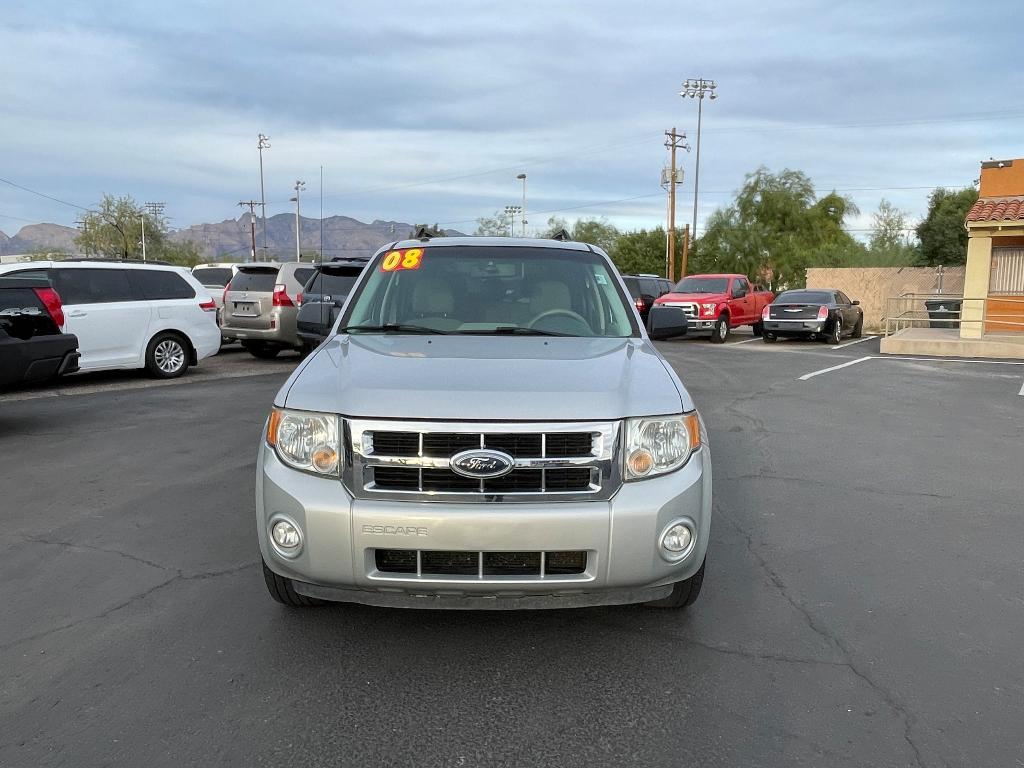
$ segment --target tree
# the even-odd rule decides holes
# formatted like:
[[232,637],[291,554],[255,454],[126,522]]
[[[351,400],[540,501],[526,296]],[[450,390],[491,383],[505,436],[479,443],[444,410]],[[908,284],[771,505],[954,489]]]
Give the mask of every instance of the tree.
[[917,257],[917,250],[910,242],[907,234],[906,213],[896,208],[887,200],[883,198],[880,202],[878,209],[873,215],[873,226],[864,260],[855,266],[907,266],[914,263]]
[[604,219],[595,219],[577,220],[572,227],[571,236],[573,241],[593,244],[608,252],[612,250],[620,234],[619,230]]
[[169,240],[165,240],[157,246],[155,251],[151,252],[149,245],[149,231],[147,222],[147,258],[156,259],[180,266],[192,267],[204,260],[197,244],[193,241],[173,242]]
[[962,264],[966,262],[968,235],[964,225],[968,212],[978,197],[978,192],[973,187],[955,191],[939,188],[930,195],[927,214],[915,230],[920,242],[918,263],[926,265],[943,265]]
[[570,231],[570,227],[568,223],[564,218],[556,216],[550,216],[547,222],[547,226],[543,233],[539,236],[543,238],[551,238],[561,230]]
[[158,258],[156,254],[165,243],[167,231],[163,220],[149,213],[129,196],[117,198],[106,193],[98,207],[83,215],[83,230],[75,239],[76,244],[84,253],[112,258],[141,258],[141,246],[144,218],[147,252],[147,257]]
[[477,219],[477,228],[474,234],[478,236],[504,236],[506,237],[510,235],[510,220],[508,215],[501,211],[497,211],[493,217],[482,217]]
[[[628,274],[637,274],[641,273],[661,275],[665,273],[666,239],[666,231],[659,227],[652,230],[639,230],[619,234],[608,252],[619,271]],[[681,243],[681,232],[678,236]]]
[[753,282],[767,282],[774,286],[801,286],[805,279],[805,269],[812,265],[836,266],[858,257],[864,247],[842,229],[845,218],[858,212],[851,200],[833,192],[817,200],[812,182],[805,173],[787,169],[775,174],[762,167],[747,176],[732,204],[713,213],[706,224],[704,233],[693,246],[689,271],[736,272],[747,275]]

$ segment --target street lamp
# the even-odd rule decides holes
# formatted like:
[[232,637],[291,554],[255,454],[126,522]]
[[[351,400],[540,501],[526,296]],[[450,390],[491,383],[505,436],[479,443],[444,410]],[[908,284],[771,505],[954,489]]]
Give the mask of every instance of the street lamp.
[[509,237],[514,237],[514,220],[516,215],[522,213],[524,207],[515,205],[507,205],[504,210],[506,215],[509,219]]
[[523,192],[522,193],[522,206],[521,225],[522,229],[521,234],[522,238],[526,236],[526,229],[527,221],[525,212],[527,203],[527,175],[525,172],[517,175],[517,179],[522,181]]
[[301,193],[305,188],[305,182],[300,180],[296,180],[294,188],[296,195],[289,200],[296,203],[296,262],[301,261],[300,238],[300,197]]
[[263,149],[267,149],[271,146],[268,137],[261,133],[258,136],[258,144],[260,167],[261,201],[261,205],[263,232],[263,254],[264,260],[267,260],[267,237],[266,220],[265,203],[264,182],[262,153]]
[[695,166],[694,177],[695,181],[693,215],[691,239],[696,237],[698,202],[699,180],[699,170],[701,135],[702,104],[706,95],[711,101],[717,98],[716,90],[718,85],[713,81],[699,78],[685,80],[679,95],[684,98],[698,99],[698,118]]

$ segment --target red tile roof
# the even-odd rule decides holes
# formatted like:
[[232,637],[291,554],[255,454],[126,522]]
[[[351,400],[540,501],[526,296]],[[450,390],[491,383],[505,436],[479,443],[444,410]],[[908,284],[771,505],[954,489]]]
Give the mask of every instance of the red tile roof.
[[970,210],[967,217],[967,222],[991,221],[1024,220],[1024,197],[1008,197],[1004,198],[979,198]]

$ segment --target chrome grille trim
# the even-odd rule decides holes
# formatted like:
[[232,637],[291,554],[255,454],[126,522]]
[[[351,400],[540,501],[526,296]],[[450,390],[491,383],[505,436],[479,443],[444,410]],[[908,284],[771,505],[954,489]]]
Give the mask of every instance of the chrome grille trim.
[[[355,498],[460,502],[536,502],[542,498],[553,501],[604,500],[611,498],[621,485],[620,422],[435,422],[347,419],[344,432],[349,438],[343,475],[345,485]],[[540,490],[495,491],[484,488],[487,481],[481,480],[478,489],[460,490],[424,491],[424,470],[449,470],[449,457],[424,456],[424,437],[433,433],[441,433],[479,436],[479,447],[484,448],[488,435],[541,434],[541,457],[513,457],[513,473],[522,470],[540,470]],[[375,453],[371,436],[375,431],[418,433],[418,456],[397,456]],[[547,457],[547,434],[590,433],[592,437],[590,455]],[[377,488],[373,480],[373,467],[405,467],[418,470],[418,487],[399,490]],[[590,487],[568,490],[548,490],[548,470],[590,468]]]

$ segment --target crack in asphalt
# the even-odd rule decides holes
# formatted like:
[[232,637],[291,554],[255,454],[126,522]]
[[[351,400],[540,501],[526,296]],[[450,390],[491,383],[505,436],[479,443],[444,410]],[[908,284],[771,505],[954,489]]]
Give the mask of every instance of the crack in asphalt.
[[834,648],[841,653],[845,660],[839,663],[873,690],[903,720],[904,730],[903,737],[913,752],[916,766],[924,768],[925,764],[920,748],[914,739],[912,731],[916,719],[899,700],[896,694],[890,691],[878,682],[856,664],[853,653],[846,643],[838,635],[821,626],[807,607],[790,594],[789,587],[758,550],[752,535],[734,519],[720,509],[716,509],[717,514],[724,519],[745,539],[748,550],[768,577],[771,583],[786,600],[804,619],[807,626]]
[[869,493],[888,496],[920,497],[947,500],[956,499],[954,495],[892,489],[882,489],[877,487],[863,486],[844,486],[831,481],[827,482],[810,478],[778,475],[773,473],[758,474],[751,473],[747,474],[721,477],[722,480],[772,480],[790,482],[797,484],[831,488],[862,493]]
[[49,539],[37,536],[28,536],[22,535],[17,537],[22,541],[57,546],[62,549],[83,550],[95,551],[114,555],[164,571],[172,571],[180,574],[180,570],[168,567],[160,564],[117,549],[111,549],[85,544],[80,544],[61,540]]
[[[218,570],[193,573],[187,573],[177,570],[173,576],[128,598],[98,614],[81,618],[74,621],[27,636],[8,641],[0,645],[0,651],[5,651],[18,645],[40,639],[55,633],[81,625],[88,622],[103,619],[136,602],[144,600],[154,593],[176,583],[211,579],[231,575],[256,566],[255,562],[248,563]],[[169,572],[174,569],[163,568]]]

